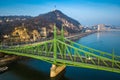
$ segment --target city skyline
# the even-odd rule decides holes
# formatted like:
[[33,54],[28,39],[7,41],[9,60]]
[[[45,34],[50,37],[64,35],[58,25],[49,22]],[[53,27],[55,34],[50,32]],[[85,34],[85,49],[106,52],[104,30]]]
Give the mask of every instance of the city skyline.
[[39,14],[43,14],[55,9],[55,5],[56,7],[56,9],[60,10],[64,13],[70,17],[71,17],[77,20],[83,25],[87,25],[102,24],[107,24],[120,25],[119,20],[120,22],[120,1],[116,0],[117,1],[113,0],[81,0],[11,0],[1,0],[0,7],[0,16],[17,15],[23,15],[34,16],[38,16]]

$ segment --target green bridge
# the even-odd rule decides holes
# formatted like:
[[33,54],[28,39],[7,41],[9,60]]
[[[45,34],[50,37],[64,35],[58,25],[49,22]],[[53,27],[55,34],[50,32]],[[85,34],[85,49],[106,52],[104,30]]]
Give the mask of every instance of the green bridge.
[[55,67],[55,65],[60,66],[64,65],[67,66],[72,66],[76,67],[87,68],[101,70],[113,72],[118,73],[120,73],[120,56],[115,55],[113,50],[113,53],[109,53],[94,49],[90,48],[74,42],[69,40],[64,37],[64,32],[62,27],[61,31],[61,35],[57,35],[57,31],[55,25],[54,27],[54,37],[53,39],[44,41],[31,44],[21,45],[17,46],[15,45],[7,47],[6,47],[3,45],[1,45],[0,52],[3,53],[8,54],[12,54],[20,56],[24,56],[28,57],[45,61],[49,63],[54,64],[53,67]]

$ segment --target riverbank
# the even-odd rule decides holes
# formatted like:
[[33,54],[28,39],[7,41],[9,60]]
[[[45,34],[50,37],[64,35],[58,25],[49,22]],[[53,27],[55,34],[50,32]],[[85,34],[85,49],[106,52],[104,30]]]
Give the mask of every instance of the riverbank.
[[[5,66],[9,64],[18,60],[18,59],[23,60],[23,57],[19,57],[14,55],[8,55],[1,53],[0,54],[0,66]],[[95,31],[91,31],[93,32],[88,32],[77,34],[71,35],[65,38],[75,41],[74,40],[80,39],[79,38],[92,34],[97,32]],[[25,58],[26,58],[26,57],[25,56]]]
[[[20,61],[16,64],[12,63],[10,67],[9,65],[8,71],[3,74],[0,75],[0,78],[3,80],[41,80],[39,79],[44,80],[56,80],[54,79],[50,79],[49,77],[49,73],[51,65],[51,64],[40,60],[34,59],[30,59],[26,61]],[[98,80],[120,80],[120,75],[116,73],[114,73],[103,71],[90,69],[75,67],[68,66],[65,71],[66,71],[64,77],[65,78],[60,80],[93,80],[91,79]],[[89,35],[80,39],[79,43],[83,44],[84,46],[84,44],[90,47],[97,48],[104,51],[105,50],[110,51],[114,46],[115,52],[116,52],[120,53],[119,49],[120,45],[119,43],[120,37],[119,38],[120,34],[119,36],[120,33],[116,33],[116,31],[114,35],[109,34],[105,34],[110,32],[99,32],[101,33],[96,33],[91,35]],[[98,39],[102,39],[102,42],[98,40],[97,35],[99,34],[100,38]],[[112,34],[115,32],[111,32]],[[112,48],[107,48],[110,47]],[[116,35],[117,34],[119,35]],[[113,39],[115,40],[112,40]],[[117,48],[117,51],[116,50]]]
[[74,41],[78,39],[86,36],[97,32],[98,31],[92,31],[90,32],[86,32],[78,34],[76,34],[66,37],[68,39]]
[[0,58],[0,67],[3,66],[5,66],[19,59],[19,57],[14,55],[6,55],[2,53],[0,53],[1,57]]

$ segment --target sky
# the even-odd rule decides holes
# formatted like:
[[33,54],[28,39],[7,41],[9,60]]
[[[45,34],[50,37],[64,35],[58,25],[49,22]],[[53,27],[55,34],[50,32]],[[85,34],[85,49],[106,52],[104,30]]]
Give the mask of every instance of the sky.
[[[65,14],[72,18],[76,19],[78,21],[83,25],[90,25],[101,24],[105,24],[120,25],[120,0],[0,0],[0,16],[15,15],[21,15],[38,16],[39,14],[43,14],[52,11],[52,10],[57,9],[61,11]],[[56,5],[56,8],[55,7]]]

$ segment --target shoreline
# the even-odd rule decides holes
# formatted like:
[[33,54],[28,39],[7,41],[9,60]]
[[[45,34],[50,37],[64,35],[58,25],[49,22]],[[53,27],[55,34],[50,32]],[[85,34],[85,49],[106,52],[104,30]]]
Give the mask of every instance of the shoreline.
[[[4,66],[9,64],[19,59],[18,56],[10,56],[6,58],[4,58],[4,57],[0,59],[0,64],[1,62],[0,66]],[[71,35],[67,37],[64,37],[70,40],[74,41],[78,39],[86,36],[97,32],[98,31],[93,31],[91,32],[86,32],[78,34]],[[1,53],[1,55],[2,55],[2,54]]]
[[67,37],[66,38],[70,40],[74,41],[78,39],[89,35],[92,34],[96,33],[98,31],[94,31],[90,32],[86,32],[74,35]]
[[[18,56],[12,55],[5,55],[1,57],[0,58],[0,67],[9,65],[9,64],[18,60],[20,58]],[[3,54],[3,53],[2,52],[2,54]]]

